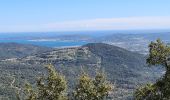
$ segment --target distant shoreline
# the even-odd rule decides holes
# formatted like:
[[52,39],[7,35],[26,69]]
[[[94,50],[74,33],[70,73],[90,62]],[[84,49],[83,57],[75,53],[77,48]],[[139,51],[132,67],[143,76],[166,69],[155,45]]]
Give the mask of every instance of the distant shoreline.
[[62,48],[60,49],[65,48],[72,48],[81,47],[83,45],[76,45],[74,46],[66,46],[54,47],[53,48],[59,49]]

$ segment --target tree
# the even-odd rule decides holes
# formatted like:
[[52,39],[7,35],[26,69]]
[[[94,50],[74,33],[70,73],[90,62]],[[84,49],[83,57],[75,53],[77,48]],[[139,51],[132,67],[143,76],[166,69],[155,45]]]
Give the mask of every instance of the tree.
[[79,78],[78,85],[77,83],[76,88],[71,98],[68,98],[66,91],[67,86],[67,82],[65,80],[64,76],[56,72],[55,68],[51,65],[49,65],[46,67],[48,71],[48,76],[46,77],[42,77],[38,78],[38,79],[35,86],[33,86],[28,83],[25,84],[25,88],[19,93],[17,93],[17,96],[18,100],[66,100],[70,99],[77,100],[104,100],[108,98],[110,92],[112,92],[113,88],[112,84],[109,83],[106,79],[106,77],[104,73],[100,73],[98,72],[95,77],[96,78],[92,78],[87,74],[83,73]]
[[46,67],[48,71],[48,76],[44,78],[45,77],[41,77],[38,79],[35,87],[37,89],[33,89],[33,86],[29,85],[31,84],[26,84],[25,87],[24,91],[21,92],[24,92],[24,96],[21,96],[17,95],[17,98],[20,100],[67,100],[66,91],[67,84],[65,80],[64,76],[63,76],[56,72],[56,71],[52,65],[49,65]]
[[96,91],[95,98],[95,100],[103,100],[107,98],[109,94],[110,93],[114,91],[112,91],[113,89],[113,85],[109,83],[106,79],[106,77],[104,73],[99,73],[99,71],[95,77],[94,81],[93,81],[95,88],[94,90]]
[[155,84],[147,83],[149,84],[147,84],[144,86],[138,88],[135,92],[135,99],[138,100],[160,100],[161,98],[160,94],[158,93],[156,89],[157,89],[157,85],[156,87]]
[[113,89],[113,85],[111,84],[107,81],[105,76],[104,73],[97,73],[94,79],[90,78],[88,74],[84,73],[79,77],[78,84],[76,86],[74,93],[73,91],[73,96],[74,100],[103,100],[107,99],[107,98],[109,94],[110,91],[111,93]]
[[167,58],[170,54],[170,47],[165,44],[159,39],[157,39],[156,42],[151,42],[149,46],[149,57],[147,59],[147,63],[150,65],[161,65],[165,67],[166,67],[167,71],[169,67],[167,65]]
[[151,42],[149,46],[149,57],[147,59],[147,63],[150,65],[157,65],[165,67],[166,71],[164,76],[158,80],[155,84],[148,84],[145,86],[137,89],[135,93],[135,98],[138,100],[144,100],[142,99],[149,100],[169,100],[170,98],[170,65],[169,67],[168,62],[167,60],[170,54],[170,47],[168,46],[159,39],[157,39],[156,42]]

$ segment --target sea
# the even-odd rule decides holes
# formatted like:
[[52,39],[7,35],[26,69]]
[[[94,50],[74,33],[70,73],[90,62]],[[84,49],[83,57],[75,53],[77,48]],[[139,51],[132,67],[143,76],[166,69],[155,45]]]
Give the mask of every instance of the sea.
[[[78,39],[73,37],[75,36],[86,37],[95,38],[95,39],[99,37],[101,38],[102,37],[111,34],[118,34],[122,36],[124,35],[122,34],[144,34],[141,36],[153,37],[156,35],[155,37],[161,37],[165,35],[158,34],[158,36],[155,34],[154,34],[155,32],[162,33],[162,32],[166,34],[168,33],[166,32],[170,33],[170,30],[127,30],[129,31],[125,30],[121,31],[121,30],[114,31],[110,30],[112,31],[80,31],[62,32],[22,32],[0,33],[0,43],[12,43],[29,44],[41,46],[57,48],[64,47],[69,47],[80,46],[84,45],[88,43],[90,43],[90,41],[87,41],[83,39]],[[65,36],[68,38],[68,36],[72,36],[68,39],[64,39],[63,37]],[[150,36],[146,35],[146,33],[152,33]],[[166,39],[167,37],[169,41],[169,36],[165,36]],[[57,37],[61,37],[63,38],[61,39]]]
[[[14,43],[27,44],[31,44],[40,46],[51,47],[57,48],[66,47],[75,47],[84,45],[91,42],[83,40],[79,39],[80,40],[74,40],[74,36],[82,36],[94,38],[101,37],[104,35],[109,34],[116,33],[113,31],[69,31],[65,32],[22,32],[0,33],[0,43]],[[56,40],[59,39],[58,37],[62,37],[63,38],[64,36],[69,37],[67,36],[72,36],[72,39],[67,40],[61,39],[63,40]],[[53,39],[48,39],[48,38],[52,38]],[[57,39],[55,39],[56,37]]]
[[47,47],[58,48],[71,47],[75,47],[84,45],[88,43],[89,42],[81,41],[49,41],[51,40],[47,41],[39,41],[25,40],[0,40],[0,43],[13,43],[26,44],[30,44],[34,45]]
[[[42,32],[33,32],[27,33],[24,32],[20,33],[0,33],[0,43],[13,43],[26,44],[30,44],[40,46],[56,48],[73,47],[81,46],[86,44],[90,42],[82,40],[81,39],[77,41],[73,39],[66,40],[62,39],[61,41],[58,37],[63,37],[69,35],[71,36],[72,35],[76,33],[70,33],[70,34],[66,32],[62,33],[50,32],[46,33]],[[56,37],[56,39],[54,38],[51,37]]]

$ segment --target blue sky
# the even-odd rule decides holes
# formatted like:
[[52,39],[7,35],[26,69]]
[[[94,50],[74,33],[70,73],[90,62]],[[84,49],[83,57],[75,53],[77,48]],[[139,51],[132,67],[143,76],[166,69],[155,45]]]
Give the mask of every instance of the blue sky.
[[0,0],[0,32],[19,32],[42,31],[71,31],[92,30],[120,30],[143,29],[170,29],[170,0]]

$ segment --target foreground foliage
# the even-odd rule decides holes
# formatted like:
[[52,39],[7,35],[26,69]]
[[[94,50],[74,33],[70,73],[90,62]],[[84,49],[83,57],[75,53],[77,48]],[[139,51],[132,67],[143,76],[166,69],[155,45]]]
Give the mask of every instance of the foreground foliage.
[[[56,72],[56,71],[52,65],[48,65],[46,68],[48,69],[48,76],[46,78],[42,77],[41,77],[38,79],[35,87],[33,87],[29,84],[28,83],[25,85],[24,94],[19,97],[19,94],[18,96],[19,100],[67,100],[66,92],[67,84],[65,79],[64,76],[63,76]],[[36,89],[33,89],[34,88]]]
[[157,65],[165,67],[166,70],[165,75],[154,84],[147,84],[146,86],[138,88],[135,93],[135,98],[138,100],[169,100],[170,98],[170,65],[168,60],[169,60],[170,51],[170,47],[165,44],[159,39],[155,42],[151,42],[149,46],[149,56],[147,60],[147,63],[150,65]]
[[104,100],[108,99],[109,95],[109,93],[112,93],[113,86],[107,81],[104,73],[97,73],[94,79],[88,76],[90,75],[86,74],[83,74],[79,77],[78,82],[75,87],[75,90],[71,93],[70,97],[68,94],[66,90],[67,88],[67,83],[65,79],[65,77],[58,73],[52,65],[48,65],[46,68],[48,69],[48,76],[46,77],[40,77],[37,81],[35,86],[30,85],[32,84],[26,83],[24,89],[18,91],[17,96],[18,100]]
[[80,76],[78,84],[77,83],[76,88],[73,94],[74,99],[77,100],[103,100],[107,99],[113,88],[111,84],[107,81],[105,75],[102,73],[97,73],[97,76],[96,74],[95,79],[90,78],[87,74],[83,73],[85,74],[83,74]]

